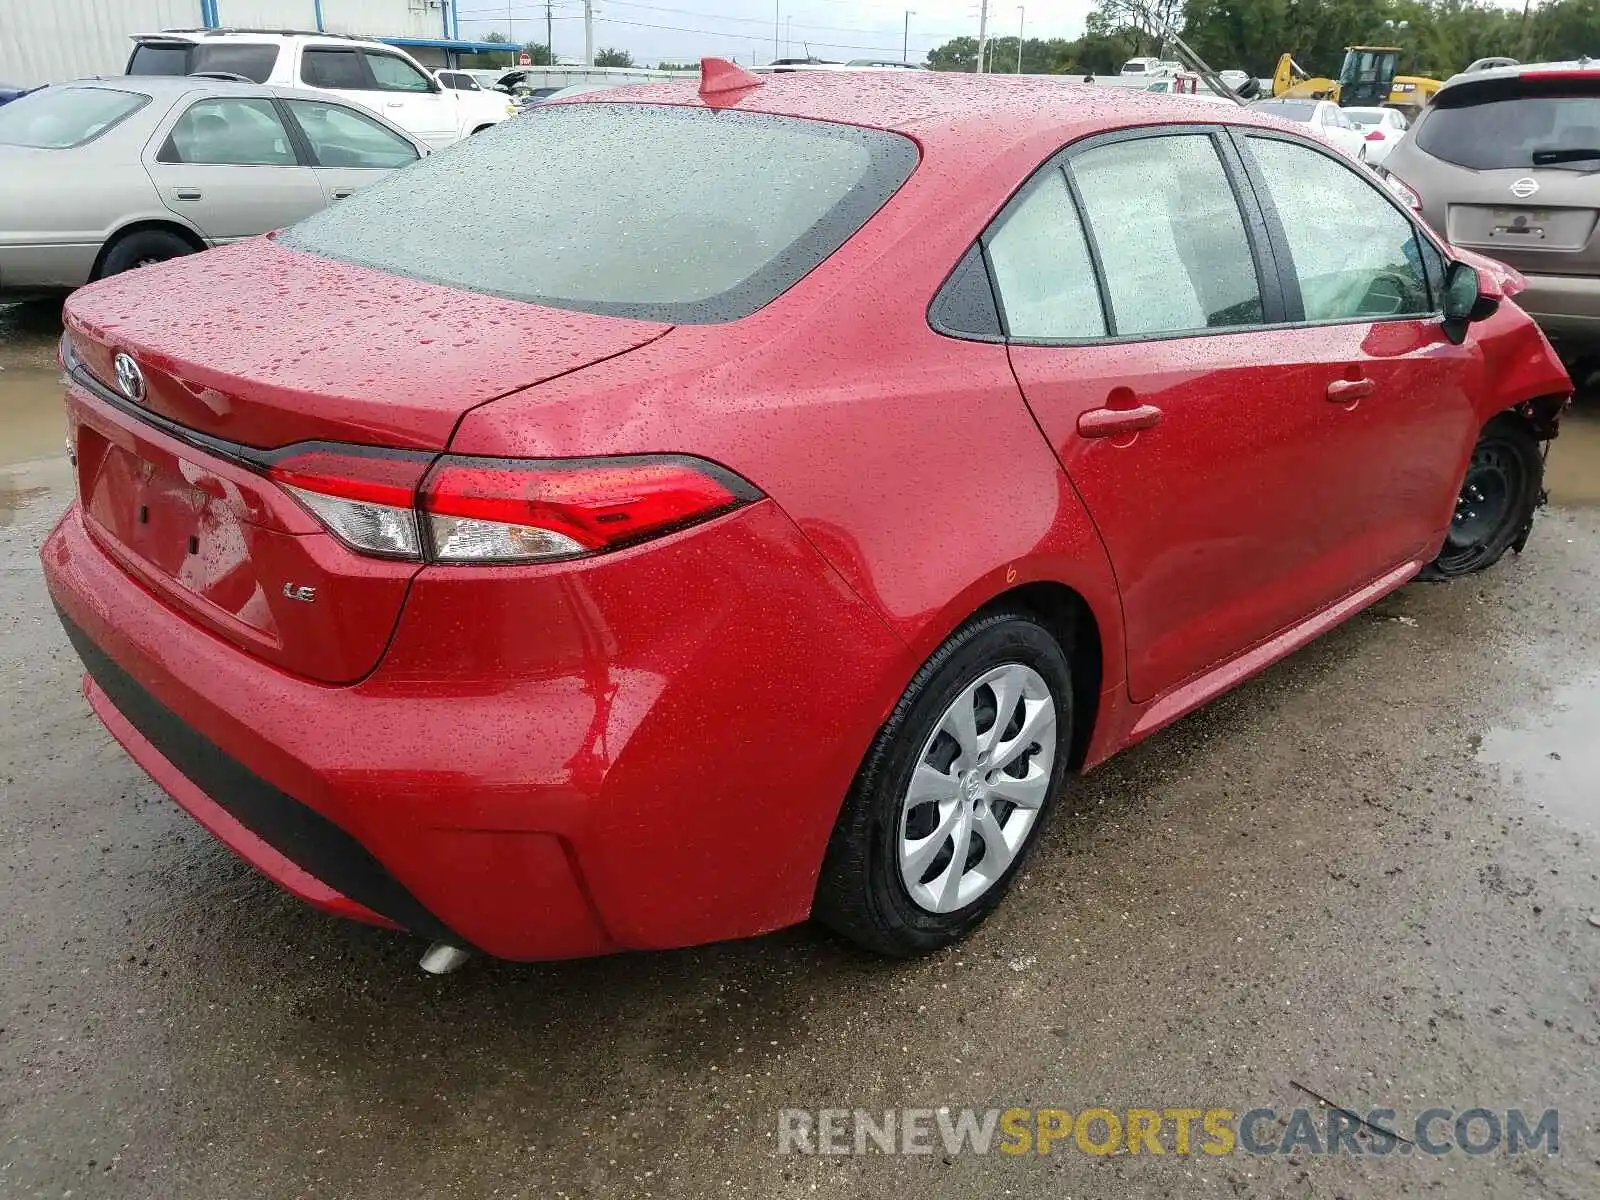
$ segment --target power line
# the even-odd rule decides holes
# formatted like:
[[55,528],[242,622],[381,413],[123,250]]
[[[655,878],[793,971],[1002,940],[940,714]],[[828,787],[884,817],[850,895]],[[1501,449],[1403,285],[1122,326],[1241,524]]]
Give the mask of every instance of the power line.
[[[767,18],[750,18],[716,15],[697,11],[637,2],[633,0],[606,0],[607,4],[615,7],[632,8],[703,18],[718,21],[734,22],[766,26]],[[837,32],[876,34],[886,31],[887,25],[872,27],[823,25],[789,19],[796,29],[810,29]],[[949,40],[949,35],[923,33],[922,38]]]
[[[766,41],[765,37],[752,32],[720,31],[624,20],[602,17],[597,14],[594,20],[604,23],[639,28],[688,33],[721,38],[738,38],[754,41]],[[848,49],[898,53],[899,47],[890,47],[826,42],[813,39],[806,39],[809,44],[829,49]]]

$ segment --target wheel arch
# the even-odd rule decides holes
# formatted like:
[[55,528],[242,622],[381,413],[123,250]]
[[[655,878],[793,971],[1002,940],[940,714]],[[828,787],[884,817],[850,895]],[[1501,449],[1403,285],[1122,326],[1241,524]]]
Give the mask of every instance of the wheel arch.
[[972,619],[1000,611],[1016,611],[1032,616],[1051,633],[1066,654],[1072,672],[1073,698],[1073,722],[1070,767],[1076,771],[1084,763],[1096,721],[1105,671],[1105,644],[1099,620],[1087,599],[1079,592],[1060,580],[1042,579],[1011,587],[990,599],[956,626]]
[[175,218],[142,218],[127,222],[114,230],[106,237],[96,257],[90,276],[91,280],[99,279],[104,262],[112,247],[123,238],[139,232],[156,231],[171,233],[188,242],[196,253],[210,248],[209,244],[194,228]]

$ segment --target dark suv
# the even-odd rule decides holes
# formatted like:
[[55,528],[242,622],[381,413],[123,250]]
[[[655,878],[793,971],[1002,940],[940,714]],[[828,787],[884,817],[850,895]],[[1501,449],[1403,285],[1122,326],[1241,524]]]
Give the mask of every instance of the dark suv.
[[1600,238],[1595,235],[1600,206],[1600,63],[1579,63],[1517,65],[1459,74],[1447,82],[1382,165],[1393,188],[1414,193],[1414,207],[1451,242],[1506,262],[1527,275],[1528,287],[1516,299],[1572,355],[1591,356],[1600,351]]

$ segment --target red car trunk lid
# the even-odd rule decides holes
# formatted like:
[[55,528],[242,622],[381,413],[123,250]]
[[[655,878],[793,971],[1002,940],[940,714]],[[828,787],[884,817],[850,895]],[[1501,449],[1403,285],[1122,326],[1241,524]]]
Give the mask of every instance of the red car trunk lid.
[[[320,259],[259,241],[113,279],[75,293],[65,308],[77,380],[69,395],[81,503],[91,532],[121,566],[175,610],[258,657],[320,682],[349,683],[371,672],[387,644],[418,563],[360,556],[343,545],[261,470],[256,452],[311,441],[372,444],[415,452],[444,450],[461,415],[480,403],[640,346],[671,328],[659,324],[571,313],[438,287]],[[130,398],[118,385],[117,355],[129,355],[143,373],[143,394]]]
[[78,291],[67,304],[65,318],[88,369],[103,382],[115,382],[114,354],[124,350],[141,365],[147,384],[145,407],[190,429],[253,447],[271,448],[311,439],[442,450],[461,415],[478,404],[645,344],[667,331],[669,325],[559,310],[438,286],[319,257],[260,239],[113,278]]

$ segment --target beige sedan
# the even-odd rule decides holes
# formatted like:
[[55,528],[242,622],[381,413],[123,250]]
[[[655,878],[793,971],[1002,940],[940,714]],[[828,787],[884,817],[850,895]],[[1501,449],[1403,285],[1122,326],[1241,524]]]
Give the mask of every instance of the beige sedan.
[[0,107],[0,271],[0,299],[60,293],[95,279],[284,227],[429,153],[426,145],[372,112],[313,93],[214,78],[145,76],[86,80],[46,88]]

